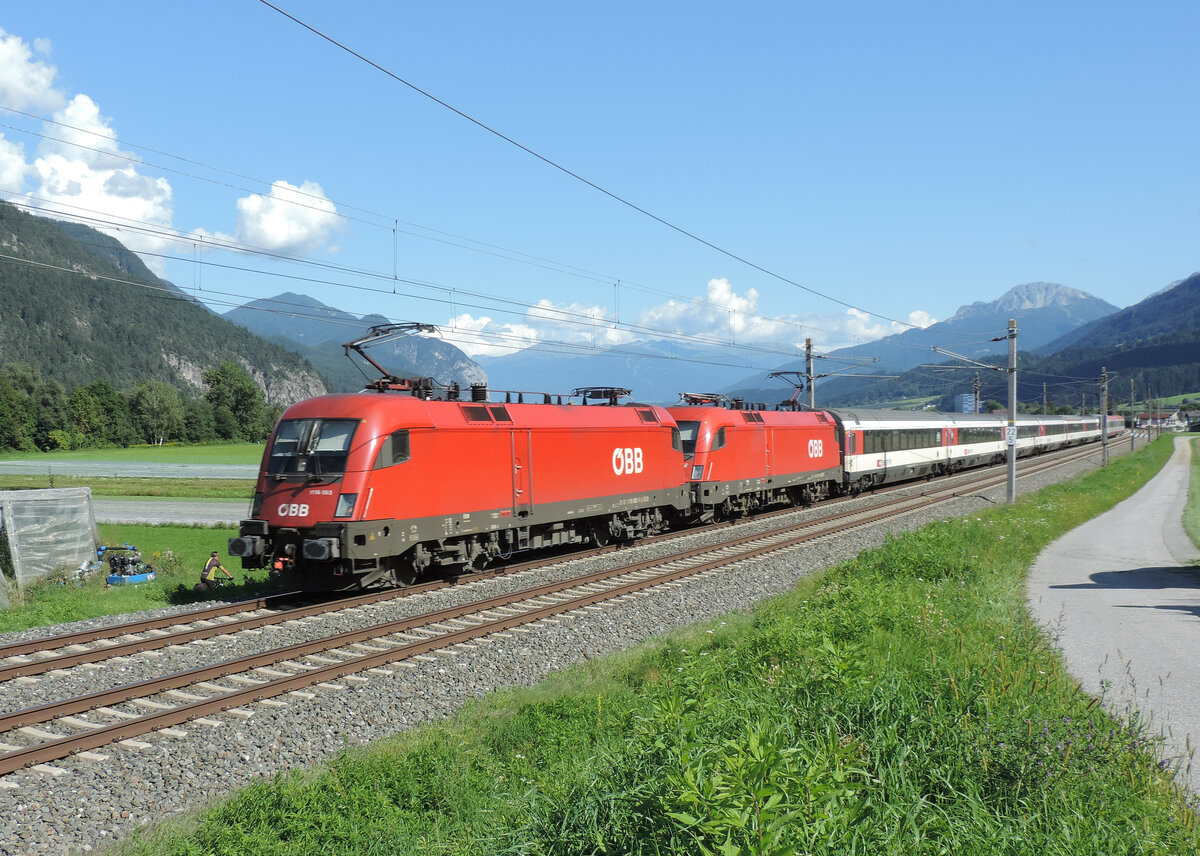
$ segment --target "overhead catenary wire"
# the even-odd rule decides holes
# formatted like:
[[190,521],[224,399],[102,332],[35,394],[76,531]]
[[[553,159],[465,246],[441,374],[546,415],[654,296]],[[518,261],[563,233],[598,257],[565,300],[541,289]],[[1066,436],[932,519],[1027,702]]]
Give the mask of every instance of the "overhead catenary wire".
[[[188,294],[171,287],[88,272],[0,253],[0,261],[26,265],[96,280],[148,289],[155,298],[190,303],[196,302]],[[245,305],[246,296],[211,290],[206,291],[208,301],[215,305],[247,309],[298,318],[314,319],[346,325],[348,331],[361,331],[362,325],[314,314]],[[661,354],[617,346],[606,350],[615,356],[620,356],[673,361],[717,367],[755,369],[747,363],[727,361],[709,358],[681,356],[677,354]],[[537,344],[550,353],[575,354],[595,351],[592,344],[554,340],[540,340]],[[473,331],[473,337],[516,348],[525,346],[512,334],[480,332]],[[446,328],[440,326],[441,338],[452,343],[471,341],[468,337],[446,332]]]
[[[369,209],[309,193],[300,188],[291,187],[289,195],[309,198],[313,204],[287,199],[290,204],[330,214],[341,219],[436,243],[605,284],[615,281],[623,288],[703,305],[722,310],[727,308],[705,300],[638,283],[626,277],[618,277],[471,238],[376,212]],[[77,132],[103,137],[104,141],[150,152],[261,185],[258,189],[216,180],[197,174],[137,158],[123,152],[91,146],[4,123],[0,126],[20,133],[125,161],[133,165],[145,166],[245,193],[258,193],[273,186],[273,182],[106,135],[0,104],[0,109]],[[75,208],[60,200],[50,200],[9,189],[4,193]],[[343,208],[378,218],[381,222],[344,215]],[[794,323],[777,317],[754,314],[747,317],[783,323]],[[316,202],[333,204],[335,210],[331,211]],[[137,223],[132,219],[122,218],[122,223]],[[401,222],[411,229],[399,229]],[[796,325],[818,329],[815,325]]]
[[[163,228],[146,225],[129,226],[79,214],[78,210],[68,215],[75,220],[132,229],[157,237],[186,242],[194,252],[191,258],[143,250],[139,255],[299,282],[367,292],[383,296],[394,295],[396,283],[423,290],[444,292],[445,299],[408,293],[400,296],[448,305],[455,308],[508,314],[525,319],[531,311],[540,314],[544,320],[581,327],[591,327],[595,320],[594,316],[567,308],[542,306],[473,290],[392,275],[313,259],[296,257],[252,246],[206,237],[206,246],[216,249],[224,249],[245,256],[266,258],[381,282],[381,287],[375,288],[332,279],[300,276],[294,273],[221,263],[195,257],[194,237]],[[746,341],[731,343],[724,338],[696,333],[685,333],[633,322],[606,321],[605,326],[638,335],[678,339],[699,345],[732,347],[737,350],[792,357],[796,351]],[[797,334],[807,326],[748,313],[738,313],[749,320],[772,320],[785,326],[793,327]],[[693,305],[707,305],[715,310],[726,311],[723,307],[694,300]],[[27,210],[42,212],[47,209],[17,204]],[[463,295],[482,302],[463,302]],[[205,294],[216,294],[210,287]]]
[[680,234],[767,276],[821,298],[859,312],[909,328],[916,328],[917,325],[862,308],[780,274],[720,246],[660,216],[609,190],[498,130],[422,88],[319,29],[295,16],[268,0],[259,0],[261,3],[322,39],[424,97],[432,101],[485,131],[592,189]]

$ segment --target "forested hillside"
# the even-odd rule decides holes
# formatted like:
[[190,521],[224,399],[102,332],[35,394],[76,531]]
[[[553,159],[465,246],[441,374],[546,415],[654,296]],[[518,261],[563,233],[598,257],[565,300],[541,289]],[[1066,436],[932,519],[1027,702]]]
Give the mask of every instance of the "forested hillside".
[[0,201],[0,365],[23,364],[69,388],[104,380],[120,390],[147,379],[174,384],[186,395],[196,396],[204,391],[202,375],[227,359],[237,363],[255,379],[269,403],[288,403],[324,391],[324,385],[315,370],[289,350],[267,342],[220,318],[147,270],[140,260],[117,242],[85,226],[61,224],[25,213]]
[[25,213],[0,201],[0,449],[41,450],[181,441],[202,442],[225,439],[262,440],[283,405],[326,391],[317,372],[293,351],[263,340],[217,316],[168,283],[156,278],[137,257],[115,240],[85,226],[61,223]]

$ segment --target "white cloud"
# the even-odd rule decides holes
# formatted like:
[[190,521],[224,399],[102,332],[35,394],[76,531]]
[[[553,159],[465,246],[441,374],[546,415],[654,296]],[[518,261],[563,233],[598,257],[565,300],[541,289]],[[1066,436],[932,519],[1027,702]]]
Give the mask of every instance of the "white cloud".
[[24,185],[25,177],[29,170],[25,157],[23,145],[6,140],[0,133],[0,194],[7,194],[11,191],[19,191]]
[[285,254],[296,254],[314,251],[327,244],[332,232],[342,225],[334,204],[327,199],[321,186],[308,180],[298,187],[285,181],[274,181],[269,195],[252,194],[237,201],[238,212],[237,241],[247,245]]
[[98,105],[87,95],[77,94],[61,109],[53,117],[59,124],[55,126],[50,136],[39,145],[39,151],[45,156],[57,155],[68,160],[82,162],[92,169],[106,171],[129,169],[140,160],[134,154],[121,152],[110,119],[101,115]]
[[908,324],[880,319],[861,310],[852,308],[846,311],[841,324],[834,323],[829,326],[828,330],[833,340],[842,339],[838,344],[829,345],[833,348],[873,341],[888,336],[902,333],[913,327],[926,328],[939,320],[924,310],[914,310],[908,314]]
[[788,342],[804,337],[800,327],[806,326],[805,322],[793,315],[769,317],[759,313],[759,294],[756,289],[750,288],[743,294],[738,294],[726,278],[714,278],[707,283],[705,296],[688,301],[672,300],[644,311],[639,317],[638,324],[648,328],[739,343]]
[[938,319],[929,313],[922,310],[915,310],[909,313],[908,318],[909,323],[916,327],[923,329],[937,323]]
[[[65,100],[63,94],[52,86],[57,70],[54,66],[35,58],[34,54],[24,40],[8,33],[0,27],[0,103],[17,110],[58,110]],[[48,54],[50,46],[48,40],[38,39],[34,42],[37,53]]]
[[458,347],[470,356],[499,356],[532,346],[540,340],[538,330],[531,326],[523,324],[502,324],[487,316],[475,316],[466,313],[455,316],[442,330],[442,338]]
[[[607,308],[595,304],[557,303],[545,298],[527,310],[520,323],[501,324],[488,316],[460,315],[453,319],[446,338],[472,356],[505,354],[540,343],[564,343],[612,348],[638,339],[660,339],[673,335],[702,338],[710,342],[770,348],[789,353],[803,350],[805,338],[811,338],[818,349],[825,352],[907,331],[908,325],[876,318],[861,310],[851,308],[842,313],[766,316],[759,307],[760,296],[754,288],[739,294],[726,278],[714,278],[707,283],[704,295],[690,300],[673,299],[641,311],[630,325],[618,325]],[[923,310],[914,310],[907,315],[909,324],[922,328],[938,320]]]
[[120,151],[110,121],[101,115],[96,105],[87,95],[76,95],[54,117],[56,121],[73,126],[58,135],[68,142],[48,141],[39,147],[41,154],[34,162],[30,172],[36,183],[31,204],[44,209],[48,215],[61,219],[78,219],[116,238],[133,251],[146,254],[143,259],[152,270],[160,275],[164,272],[165,262],[153,255],[167,249],[173,213],[172,188],[165,178],[148,176],[138,171],[136,157]]
[[[49,54],[50,42],[36,38],[33,50],[24,40],[0,30],[0,103],[19,110],[50,111],[52,116],[33,162],[29,164],[23,145],[0,138],[0,189],[6,197],[18,199],[58,219],[76,219],[113,236],[137,253],[154,254],[166,248],[173,215],[172,188],[167,180],[143,174],[137,156],[120,150],[112,123],[89,96],[80,93],[68,98],[54,84],[58,69],[38,57]],[[163,274],[166,263],[152,254],[143,258],[154,272]]]

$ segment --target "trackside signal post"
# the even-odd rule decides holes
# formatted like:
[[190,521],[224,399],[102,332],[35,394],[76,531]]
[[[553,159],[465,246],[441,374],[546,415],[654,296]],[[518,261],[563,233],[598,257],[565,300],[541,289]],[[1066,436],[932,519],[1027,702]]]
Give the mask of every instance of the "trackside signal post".
[[1102,466],[1106,466],[1108,462],[1108,441],[1107,420],[1108,398],[1108,387],[1109,379],[1106,367],[1102,367],[1101,378],[1101,393],[1100,418],[1102,453]]
[[1008,329],[1008,420],[1006,433],[1007,457],[1007,502],[1012,503],[1015,499],[1015,490],[1017,454],[1016,437],[1017,431],[1015,421],[1017,402],[1017,369],[1016,364],[1017,344],[1017,328],[1015,319],[1010,319]]
[[[1017,440],[1016,414],[1017,402],[1016,351],[1017,328],[1015,319],[1010,319],[1006,336],[990,339],[991,343],[1008,340],[1008,419],[1005,427],[1004,440],[1007,447],[1007,502],[1012,503],[1015,499]],[[980,362],[937,346],[930,346],[934,352],[947,355],[985,369],[993,371],[1005,371],[1000,366]],[[938,369],[943,367],[934,365],[922,367]]]

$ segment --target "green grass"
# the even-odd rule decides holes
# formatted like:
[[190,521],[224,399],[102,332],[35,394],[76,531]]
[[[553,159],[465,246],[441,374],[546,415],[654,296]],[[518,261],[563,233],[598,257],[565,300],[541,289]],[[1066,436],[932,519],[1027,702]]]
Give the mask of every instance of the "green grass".
[[1154,757],[1155,740],[1136,723],[1118,724],[1080,690],[1028,617],[1024,599],[1025,572],[1040,550],[1060,535],[1130,495],[1159,469],[1170,453],[1170,439],[1119,459],[1075,484],[1050,488],[1013,505],[933,525],[896,538],[746,614],[732,615],[569,670],[532,689],[493,694],[451,719],[364,749],[349,750],[328,767],[255,785],[192,818],[137,832],[113,851],[120,854],[703,854],[1182,854],[1200,849],[1194,814]]
[[[45,625],[110,615],[118,615],[175,604],[200,603],[211,600],[248,598],[274,587],[266,581],[267,571],[241,572],[239,561],[226,556],[227,539],[237,534],[236,528],[133,525],[102,525],[98,526],[102,544],[116,546],[129,543],[137,547],[144,561],[155,568],[156,580],[135,585],[106,586],[107,566],[82,585],[67,581],[46,580],[25,589],[22,601],[0,612],[0,632],[21,630]],[[237,583],[214,592],[193,591],[201,570],[213,549],[220,551],[223,564],[234,576]]]
[[149,462],[166,463],[195,463],[221,465],[256,465],[260,463],[264,449],[264,444],[236,443],[227,444],[151,445],[123,448],[74,450],[45,453],[5,452],[0,454],[0,460],[57,461]]
[[[36,475],[0,474],[0,490],[37,489],[88,486],[96,496],[159,496],[183,498],[248,499],[253,492],[255,479],[158,478],[114,478],[86,476],[51,475],[48,471]],[[233,444],[143,446],[119,449],[65,451],[33,455],[14,452],[0,453],[0,460],[16,460],[40,463],[82,461],[230,465],[256,466],[261,462],[264,446],[260,444]]]
[[1200,393],[1190,393],[1168,397],[1154,399],[1162,408],[1173,407],[1177,407],[1185,401],[1200,401]]
[[1184,512],[1184,526],[1193,543],[1200,549],[1200,440],[1192,440],[1192,452],[1187,505]]

